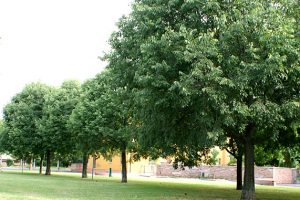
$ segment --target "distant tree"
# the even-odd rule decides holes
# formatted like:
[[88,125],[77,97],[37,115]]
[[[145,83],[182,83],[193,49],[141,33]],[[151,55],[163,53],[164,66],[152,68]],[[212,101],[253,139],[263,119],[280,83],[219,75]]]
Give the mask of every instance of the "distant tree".
[[13,97],[10,103],[5,106],[4,111],[4,117],[5,131],[2,137],[2,146],[4,142],[4,148],[11,154],[17,158],[22,159],[39,156],[40,156],[43,161],[44,149],[44,143],[42,139],[42,134],[38,130],[37,126],[37,122],[42,118],[43,114],[43,109],[45,101],[45,95],[47,95],[49,91],[49,86],[39,83],[31,83],[33,84],[26,85],[24,89]]
[[122,176],[122,182],[125,183],[127,182],[127,160],[126,156],[133,140],[133,134],[134,132],[132,124],[132,118],[131,107],[132,103],[130,93],[127,89],[123,87],[119,87],[116,83],[113,75],[109,70],[101,74],[104,78],[105,89],[103,94],[101,96],[96,102],[99,111],[94,123],[99,125],[100,130],[103,134],[109,149],[112,151],[116,151],[116,150],[121,152]]
[[71,115],[68,122],[68,128],[72,133],[73,143],[82,156],[82,161],[83,165],[82,172],[82,178],[87,178],[87,168],[88,160],[91,155],[99,152],[102,147],[103,143],[103,132],[98,128],[100,125],[94,122],[99,112],[97,111],[100,109],[95,102],[99,99],[104,91],[101,75],[97,75],[96,78],[86,81],[82,86],[82,93],[79,102],[76,106]]
[[4,126],[3,121],[4,120],[0,119],[0,153],[1,153],[5,152],[5,148],[3,143],[4,139],[5,138],[3,138],[5,133],[4,132]]
[[[83,98],[84,98],[74,111],[70,119],[70,123],[74,131],[78,135],[74,137],[80,139],[79,146],[84,156],[96,151],[101,153],[101,149],[105,152],[117,151],[121,152],[122,174],[122,182],[127,182],[126,154],[132,140],[131,119],[132,116],[130,112],[130,93],[124,88],[118,86],[115,78],[118,74],[111,73],[111,70],[106,70],[99,74],[93,79],[85,83],[83,87]],[[86,158],[83,159],[84,166],[83,171],[85,167]],[[83,172],[83,178],[85,175],[84,171]]]
[[219,160],[218,161],[218,156],[220,152],[218,150],[214,149],[210,151],[210,155],[208,161],[206,162],[210,165],[217,165]]
[[38,122],[38,130],[42,135],[42,139],[44,144],[43,149],[45,153],[47,162],[45,175],[51,175],[51,161],[55,153],[62,155],[67,154],[72,152],[73,148],[73,143],[72,136],[70,132],[67,127],[67,123],[70,115],[78,102],[80,93],[80,84],[76,81],[65,81],[60,88],[51,88],[50,92],[45,96],[45,101],[43,109],[43,114],[42,118]]

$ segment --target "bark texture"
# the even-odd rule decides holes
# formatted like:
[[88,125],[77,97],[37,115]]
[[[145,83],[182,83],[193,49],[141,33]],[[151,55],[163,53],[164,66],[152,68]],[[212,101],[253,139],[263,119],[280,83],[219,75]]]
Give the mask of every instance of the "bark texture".
[[236,161],[237,159],[237,172],[236,176],[237,174],[237,179],[236,190],[242,190],[242,183],[243,185],[242,181],[243,183],[242,178],[242,155],[238,155],[240,156],[237,156]]
[[43,162],[44,156],[45,155],[41,155],[40,157],[40,161],[39,174],[42,175]]
[[120,182],[124,183],[127,183],[127,173],[126,158],[126,147],[123,147],[122,150],[121,155],[122,171],[122,181]]
[[253,125],[249,125],[246,127],[245,136],[245,163],[244,180],[244,184],[241,197],[241,200],[254,200],[256,199],[255,192],[254,171],[254,148],[253,135],[255,131],[255,127]]
[[46,170],[45,175],[51,175],[51,153],[52,152],[48,151],[46,153]]
[[85,152],[83,155],[83,161],[82,174],[82,178],[87,178],[87,170],[88,160],[88,156]]

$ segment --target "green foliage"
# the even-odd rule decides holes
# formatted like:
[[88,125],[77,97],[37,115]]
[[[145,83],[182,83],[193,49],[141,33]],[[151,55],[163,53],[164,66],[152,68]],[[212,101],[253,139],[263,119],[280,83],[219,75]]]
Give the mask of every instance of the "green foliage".
[[60,88],[52,88],[46,85],[39,83],[33,83],[28,85],[19,93],[11,101],[4,109],[4,128],[1,132],[0,142],[2,151],[6,151],[13,155],[17,158],[30,160],[33,158],[42,156],[47,152],[51,153],[48,155],[58,157],[61,159],[67,155],[72,153],[73,142],[72,137],[66,126],[69,116],[77,103],[80,90],[80,86],[78,82],[74,81],[65,81]]
[[237,161],[235,157],[230,154],[229,155],[230,159],[228,164],[229,166],[232,165],[236,165],[237,163]]
[[68,129],[72,132],[74,144],[79,151],[86,154],[90,155],[97,152],[100,152],[104,140],[103,135],[103,130],[100,129],[101,125],[95,122],[96,116],[102,112],[98,111],[103,107],[98,105],[97,106],[97,101],[103,93],[105,89],[105,83],[103,80],[104,75],[100,74],[93,79],[86,81],[82,86],[82,93],[80,97],[79,102],[76,106],[71,115],[68,122]]
[[219,160],[218,159],[219,151],[215,149],[214,149],[210,152],[211,156],[210,154],[209,158],[207,162],[207,164],[212,165],[217,165]]
[[6,163],[8,167],[13,166],[14,162],[12,161],[14,160],[8,159],[7,158]]
[[[240,148],[246,148],[245,171],[245,191],[254,192],[254,177],[253,149],[256,144],[264,145],[276,141],[287,144],[286,140],[279,138],[290,138],[294,133],[289,130],[291,125],[299,121],[300,77],[299,63],[300,59],[299,51],[300,43],[299,36],[298,13],[299,1],[264,1],[260,0],[216,1],[207,0],[201,1],[156,1],[140,0],[134,2],[132,13],[127,17],[122,18],[118,24],[119,30],[113,34],[110,42],[112,50],[105,58],[110,62],[109,66],[116,75],[116,80],[122,80],[119,84],[134,92],[135,107],[137,111],[133,121],[139,129],[139,136],[138,141],[141,147],[162,156],[171,155],[175,157],[175,162],[182,162],[187,165],[195,165],[204,157],[202,153],[215,144],[224,144],[227,137],[234,139],[236,143],[241,143]],[[295,141],[299,141],[298,135]]]
[[2,119],[0,119],[0,153],[3,153],[5,150],[3,142],[4,142],[4,139],[1,138],[4,137],[5,132],[4,134],[4,125]]
[[292,147],[278,148],[268,149],[261,147],[256,147],[255,163],[259,166],[266,166],[287,167],[294,168],[298,166],[299,166],[300,160],[300,154],[299,147],[295,146],[297,147]]
[[44,141],[41,139],[42,135],[37,128],[37,122],[42,118],[43,114],[43,109],[45,100],[45,96],[49,91],[49,87],[43,84],[39,83],[33,83],[28,85],[19,93],[14,96],[9,104],[5,106],[4,111],[4,119],[5,129],[4,133],[1,138],[1,143],[6,151],[13,155],[17,158],[24,158],[29,157],[33,155],[39,155],[43,150]]
[[[40,159],[36,159],[35,164],[36,166],[40,166]],[[46,166],[46,162],[43,162],[43,166]]]
[[137,1],[133,6],[133,11],[130,16],[122,19],[119,23],[119,30],[113,34],[110,42],[113,50],[106,57],[110,63],[109,67],[112,71],[121,86],[125,87],[130,92],[134,92],[135,107],[134,109],[135,113],[133,121],[139,129],[139,136],[138,140],[140,147],[146,151],[156,153],[152,157],[172,155],[175,156],[175,161],[182,161],[188,165],[192,165],[197,164],[197,160],[201,160],[203,154],[198,152],[206,152],[206,147],[211,146],[213,142],[217,139],[216,134],[220,134],[220,129],[211,129],[215,123],[212,116],[203,109],[204,104],[200,104],[201,100],[193,105],[189,93],[184,89],[179,81],[184,72],[188,72],[191,67],[190,62],[185,60],[184,53],[186,46],[185,42],[186,40],[181,32],[184,28],[185,22],[193,28],[201,27],[201,17],[194,14],[192,14],[190,24],[186,18],[190,13],[195,13],[196,10],[205,4],[198,5],[194,8],[195,3],[187,2]]
[[65,81],[60,88],[51,88],[50,92],[45,96],[45,102],[43,108],[43,114],[42,118],[38,122],[38,130],[42,135],[42,139],[44,142],[44,146],[43,148],[44,152],[49,151],[53,154],[54,153],[63,155],[65,154],[72,153],[73,145],[72,135],[67,127],[67,123],[72,112],[78,102],[80,93],[80,84],[76,81]]

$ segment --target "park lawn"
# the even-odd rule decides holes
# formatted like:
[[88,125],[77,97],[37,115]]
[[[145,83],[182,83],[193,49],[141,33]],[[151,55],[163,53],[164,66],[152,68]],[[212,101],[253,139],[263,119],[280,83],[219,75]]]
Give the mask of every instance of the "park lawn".
[[[156,180],[131,180],[126,184],[120,183],[119,179],[97,176],[95,180],[88,179],[82,180],[78,174],[66,175],[57,174],[49,176],[39,175],[31,173],[5,172],[0,172],[0,199],[6,200],[15,199],[13,200],[26,199],[74,199],[121,200],[129,200],[133,199],[148,200],[152,200],[156,199],[163,200],[188,200],[197,199],[201,200],[224,199],[239,199],[240,195],[240,191],[234,190],[234,185],[230,184],[200,183],[178,183]],[[265,186],[258,186],[256,191],[257,195],[257,199],[282,200],[289,200],[300,199],[300,188],[289,188]]]

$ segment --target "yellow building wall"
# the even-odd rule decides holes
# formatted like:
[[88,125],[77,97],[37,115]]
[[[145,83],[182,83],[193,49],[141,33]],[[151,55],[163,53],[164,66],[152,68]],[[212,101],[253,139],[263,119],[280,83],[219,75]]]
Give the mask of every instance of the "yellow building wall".
[[229,161],[230,163],[230,158],[229,154],[226,150],[222,149],[222,150],[218,147],[213,148],[216,149],[218,152],[219,150],[219,153],[217,157],[218,160],[218,164],[217,165],[225,166],[228,165]]
[[223,151],[222,149],[219,153],[220,161],[220,165],[224,166],[228,165],[229,161],[230,163],[230,158],[228,152],[227,151],[223,149]]
[[[128,162],[132,159],[130,159],[130,154],[127,154],[127,171],[128,173],[139,174],[155,174],[156,172],[156,166],[161,164],[161,162],[167,162],[167,160],[162,158],[160,158],[156,160],[142,159],[138,161],[134,162]],[[112,168],[113,173],[114,172],[121,172],[122,167],[121,164],[121,157],[118,155],[116,155],[112,157],[111,161],[107,160],[103,157],[102,156],[96,160],[96,164],[95,169],[97,171],[108,172],[109,168]],[[218,164],[224,166],[228,165],[230,159],[229,155],[226,150],[221,150],[217,147],[215,148],[219,151],[218,160],[219,160]],[[93,163],[93,159],[91,156],[88,162],[88,169],[92,170]]]
[[[96,159],[96,164],[95,169],[98,170],[109,170],[109,168],[112,168],[113,171],[121,171],[121,160],[120,156],[116,155],[117,156],[113,156],[111,162],[110,161],[105,159],[104,157],[100,156],[100,158]],[[92,168],[93,164],[93,159],[91,156],[88,162],[88,168]]]
[[160,163],[166,160],[162,158],[160,158],[155,160],[146,159],[142,159],[138,161],[129,163],[128,170],[129,173],[139,174],[143,174],[147,173],[152,174],[154,173],[155,174],[156,167],[154,166],[162,164]]
[[[155,169],[154,165],[160,165],[161,162],[166,160],[161,158],[160,158],[156,160],[142,159],[136,162],[129,162],[130,158],[130,154],[127,154],[127,172],[130,173],[140,174],[149,173],[154,173],[156,169]],[[95,170],[104,172],[102,171],[108,172],[109,168],[112,168],[113,173],[114,172],[121,172],[122,167],[121,164],[121,157],[118,155],[116,155],[112,157],[111,162],[108,160],[101,156],[100,158],[96,159],[96,163]],[[88,169],[92,170],[93,162],[93,157],[90,157],[88,163]]]

